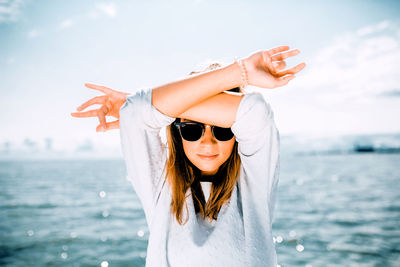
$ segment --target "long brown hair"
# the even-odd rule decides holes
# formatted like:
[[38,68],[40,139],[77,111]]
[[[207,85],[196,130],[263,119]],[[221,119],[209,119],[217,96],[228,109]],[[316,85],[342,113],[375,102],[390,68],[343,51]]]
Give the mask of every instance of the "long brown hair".
[[[199,180],[201,176],[201,172],[187,157],[184,151],[181,137],[177,128],[172,123],[166,127],[167,132],[166,136],[169,153],[166,165],[166,178],[172,190],[171,210],[179,224],[186,224],[188,217],[183,223],[183,206],[185,203],[187,216],[189,214],[186,199],[187,197],[192,196],[196,214],[199,212],[203,219],[217,220],[219,211],[225,202],[229,200],[235,185],[238,179],[241,163],[238,151],[238,144],[236,140],[230,156],[220,167],[213,179],[209,198],[206,204]],[[204,70],[199,72],[191,72],[189,75],[195,74],[221,67],[221,63],[213,63]],[[240,92],[240,88],[234,88],[227,91]],[[189,188],[191,189],[191,194],[186,194]],[[176,118],[175,122],[180,122],[180,118]]]

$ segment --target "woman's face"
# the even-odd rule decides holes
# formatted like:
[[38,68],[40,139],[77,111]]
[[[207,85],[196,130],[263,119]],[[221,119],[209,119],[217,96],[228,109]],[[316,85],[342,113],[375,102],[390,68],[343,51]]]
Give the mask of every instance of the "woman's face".
[[[182,138],[182,140],[184,151],[187,157],[197,168],[201,170],[201,175],[215,175],[222,164],[228,159],[232,152],[235,142],[235,135],[231,140],[225,141],[219,141],[215,139],[212,133],[210,125],[206,125],[205,130],[203,136],[199,140],[191,142],[192,141],[187,141]],[[206,158],[200,155],[217,155],[215,156]],[[181,122],[190,121],[185,119],[181,119]]]

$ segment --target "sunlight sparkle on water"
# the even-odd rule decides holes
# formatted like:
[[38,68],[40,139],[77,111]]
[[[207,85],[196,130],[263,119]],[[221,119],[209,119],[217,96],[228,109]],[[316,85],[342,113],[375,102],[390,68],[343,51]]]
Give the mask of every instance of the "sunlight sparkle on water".
[[296,250],[300,252],[302,252],[304,250],[304,246],[300,244],[299,243],[296,247]]
[[100,191],[99,194],[100,197],[103,198],[106,196],[106,192],[104,191]]
[[108,217],[109,216],[109,212],[107,211],[103,211],[102,214],[103,217]]
[[296,231],[292,230],[289,232],[289,236],[291,237],[295,237],[296,235]]
[[139,237],[143,237],[144,235],[144,231],[143,230],[139,230],[137,233],[137,234]]

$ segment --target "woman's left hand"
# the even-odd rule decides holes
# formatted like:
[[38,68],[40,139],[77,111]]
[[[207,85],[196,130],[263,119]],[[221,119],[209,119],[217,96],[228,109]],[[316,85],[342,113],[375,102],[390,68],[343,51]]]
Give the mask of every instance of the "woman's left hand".
[[[89,88],[97,90],[103,92],[105,95],[95,97],[87,101],[77,108],[78,111],[81,111],[90,106],[96,104],[100,104],[102,105],[99,109],[82,112],[72,112],[70,116],[77,117],[98,117],[100,124],[96,128],[96,132],[109,130],[114,129],[119,129],[119,112],[121,107],[126,101],[127,96],[131,93],[120,92],[104,86],[86,83],[85,86]],[[106,116],[112,116],[118,119],[118,120],[110,122],[106,122]]]
[[301,52],[297,49],[289,51],[289,46],[281,46],[267,50],[264,50],[254,53],[248,57],[243,59],[244,64],[246,68],[248,76],[248,84],[262,88],[274,88],[286,85],[289,81],[295,77],[294,75],[303,69],[307,65],[303,62],[296,66],[287,70],[283,70],[286,66],[284,59],[297,55]]

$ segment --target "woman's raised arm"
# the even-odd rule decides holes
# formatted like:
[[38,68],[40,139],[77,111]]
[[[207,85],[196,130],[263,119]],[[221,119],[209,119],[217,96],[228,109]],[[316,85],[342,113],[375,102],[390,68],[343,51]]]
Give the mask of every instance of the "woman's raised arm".
[[[190,108],[209,98],[222,92],[239,86],[243,83],[242,78],[242,70],[239,64],[235,62],[225,67],[184,79],[153,88],[152,103],[154,107],[161,112],[171,117],[177,117]],[[305,63],[301,63],[294,67],[285,71],[281,71],[286,65],[283,60],[289,57],[297,55],[300,51],[298,50],[287,51],[290,46],[281,46],[268,50],[264,50],[253,53],[249,57],[242,59],[244,66],[247,71],[248,79],[248,84],[263,88],[273,88],[286,85],[294,76],[294,75],[305,67]]]
[[241,100],[244,95],[243,94],[231,93],[222,92],[207,99],[197,104],[192,106],[184,112],[177,117],[199,122],[211,125],[215,125],[221,127],[230,128],[235,121],[236,117],[237,110]]

